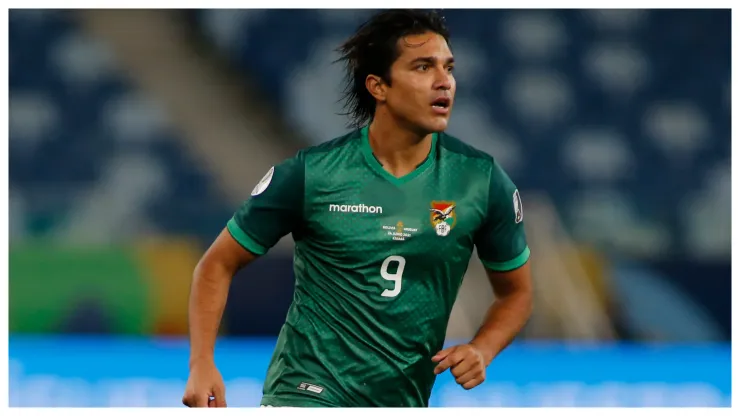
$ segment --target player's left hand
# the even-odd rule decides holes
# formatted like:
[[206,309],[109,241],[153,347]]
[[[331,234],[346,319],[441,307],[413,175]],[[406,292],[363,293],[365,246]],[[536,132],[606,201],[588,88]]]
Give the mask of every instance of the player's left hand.
[[445,349],[437,353],[431,361],[439,363],[434,370],[435,375],[441,374],[449,368],[457,383],[467,390],[471,389],[479,385],[485,381],[486,371],[486,366],[483,353],[475,346],[471,344],[463,344]]

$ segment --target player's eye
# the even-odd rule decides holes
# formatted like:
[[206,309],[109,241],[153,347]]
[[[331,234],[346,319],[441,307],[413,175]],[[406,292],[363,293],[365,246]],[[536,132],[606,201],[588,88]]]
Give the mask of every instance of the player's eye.
[[452,73],[454,70],[454,66],[450,65],[449,67],[448,65],[448,72]]
[[429,69],[429,65],[427,64],[422,64],[418,66],[417,65],[417,69],[421,71],[427,71]]

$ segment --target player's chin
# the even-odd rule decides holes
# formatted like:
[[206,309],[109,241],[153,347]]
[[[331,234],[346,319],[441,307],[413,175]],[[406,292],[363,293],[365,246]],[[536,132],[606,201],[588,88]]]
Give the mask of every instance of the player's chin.
[[425,127],[427,131],[432,132],[441,132],[447,129],[449,121],[449,114],[445,115],[435,115],[431,117],[427,120],[425,120]]

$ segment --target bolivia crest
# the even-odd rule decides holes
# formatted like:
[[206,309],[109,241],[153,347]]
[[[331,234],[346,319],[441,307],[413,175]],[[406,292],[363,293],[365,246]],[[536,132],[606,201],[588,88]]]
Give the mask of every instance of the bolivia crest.
[[432,201],[430,211],[430,221],[435,230],[438,235],[443,237],[448,235],[449,233],[455,226],[457,221],[456,212],[456,205],[454,201]]

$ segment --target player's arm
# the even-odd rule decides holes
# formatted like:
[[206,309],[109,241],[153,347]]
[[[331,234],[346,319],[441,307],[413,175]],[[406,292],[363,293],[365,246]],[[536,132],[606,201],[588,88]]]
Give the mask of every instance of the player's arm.
[[[200,406],[207,402],[209,393],[219,400],[211,381],[198,382],[202,379],[213,380],[216,373],[214,361],[215,345],[232,278],[241,269],[258,257],[264,254],[284,236],[299,229],[303,210],[303,183],[304,179],[303,162],[300,155],[275,166],[255,188],[251,196],[233,216],[200,260],[194,272],[189,305],[189,325],[191,346],[190,357],[191,378],[183,401],[190,406]],[[207,369],[207,376],[193,376],[196,367]],[[217,388],[223,388],[219,380]]]
[[250,196],[228,222],[225,228],[206,252],[195,269],[190,299],[189,312],[191,339],[191,360],[212,359],[217,332],[225,305],[232,277],[243,267],[259,256],[263,255],[284,236],[296,230],[302,218],[303,203],[304,169],[303,160],[300,153],[295,157],[287,160],[271,169],[255,188]]
[[483,356],[486,367],[502,351],[508,346],[522,329],[531,315],[532,309],[532,286],[529,262],[516,269],[505,272],[494,271],[487,268],[487,273],[495,294],[495,300],[488,310],[484,322],[471,343],[479,348]]
[[189,322],[191,350],[190,363],[191,368],[199,361],[213,362],[215,343],[232,278],[239,270],[258,257],[237,243],[225,227],[199,261],[194,271],[189,304]]
[[495,301],[489,308],[484,322],[471,343],[480,349],[487,365],[505,348],[509,345],[524,326],[531,315],[533,294],[529,261],[530,252],[525,236],[521,198],[515,185],[501,168],[495,163],[492,175],[489,193],[489,207],[487,223],[481,229],[476,237],[476,244],[479,256],[485,268],[495,294]]
[[459,384],[469,390],[485,381],[485,369],[498,354],[511,343],[530,317],[532,309],[532,289],[529,262],[530,253],[526,240],[523,223],[523,212],[518,192],[515,185],[496,163],[490,180],[487,219],[475,235],[475,242],[478,253],[493,287],[496,298],[488,310],[483,324],[471,342],[467,344],[455,346],[439,352],[433,359],[438,365],[434,372],[438,374],[449,368]]

